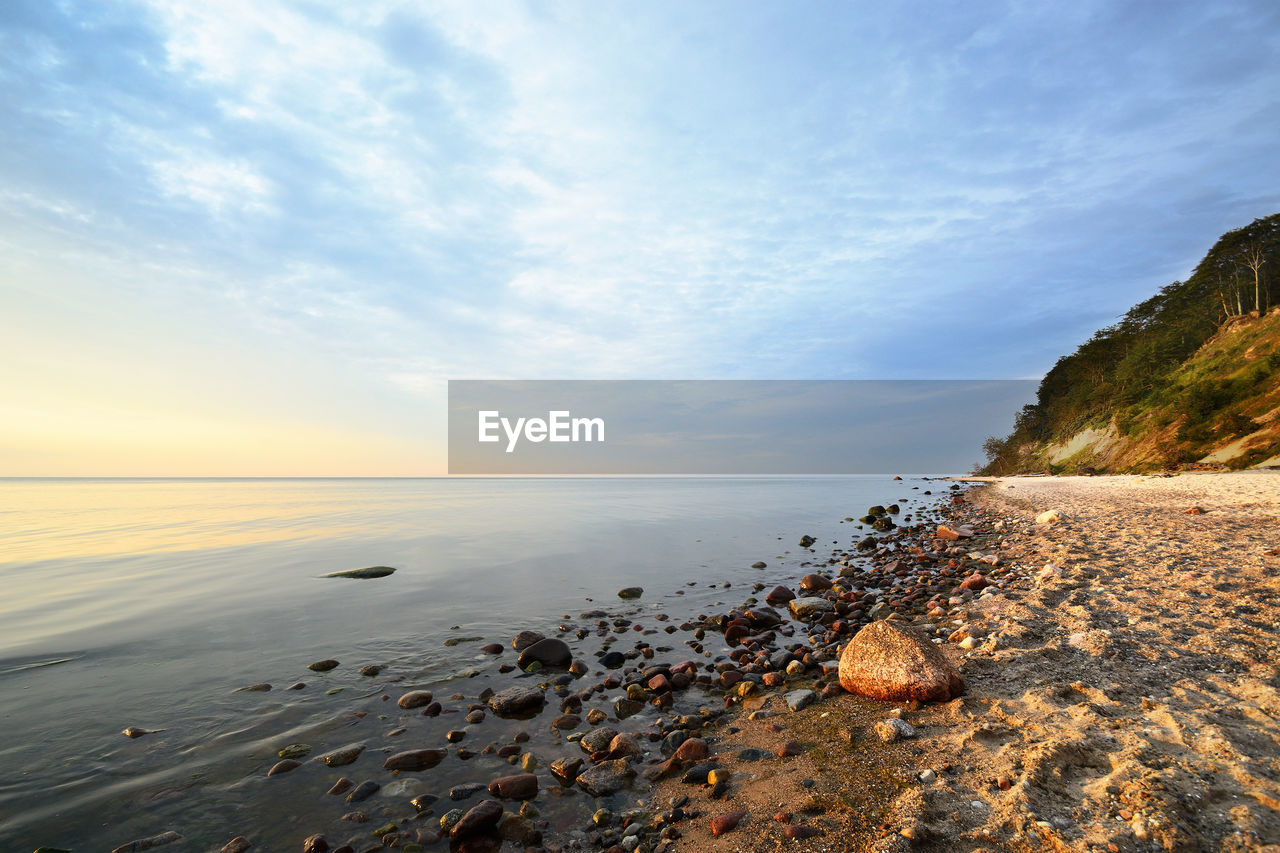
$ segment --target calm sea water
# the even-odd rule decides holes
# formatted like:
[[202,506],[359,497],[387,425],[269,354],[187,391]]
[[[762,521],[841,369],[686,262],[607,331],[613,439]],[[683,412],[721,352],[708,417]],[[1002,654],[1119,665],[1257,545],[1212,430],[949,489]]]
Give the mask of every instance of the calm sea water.
[[[874,504],[917,499],[929,485],[915,478],[827,478],[308,480],[0,480],[0,712],[5,734],[0,749],[0,844],[5,850],[85,843],[104,849],[173,828],[188,838],[167,850],[209,850],[240,834],[291,846],[314,822],[315,795],[262,787],[278,747],[296,740],[320,745],[368,738],[367,732],[349,733],[351,710],[382,691],[353,673],[361,663],[382,663],[406,684],[475,695],[481,683],[504,686],[493,659],[478,655],[476,641],[446,646],[448,638],[477,637],[506,644],[522,628],[551,632],[562,617],[598,607],[618,608],[617,589],[642,585],[641,613],[665,610],[676,620],[742,602],[752,583],[793,580],[808,555],[794,546],[801,533],[847,544],[858,533],[842,521]],[[396,574],[377,580],[324,579],[323,573],[370,565],[394,565]],[[324,677],[305,670],[308,662],[333,657],[345,665]],[[450,771],[453,779],[494,773],[481,763]],[[130,725],[165,731],[132,741],[119,734]],[[269,694],[233,692],[258,681],[276,686]],[[282,689],[301,679],[306,690]]]

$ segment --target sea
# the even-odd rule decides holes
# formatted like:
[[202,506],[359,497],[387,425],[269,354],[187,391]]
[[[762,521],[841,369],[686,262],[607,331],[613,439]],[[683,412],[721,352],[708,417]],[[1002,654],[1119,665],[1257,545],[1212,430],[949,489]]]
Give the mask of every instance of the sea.
[[[515,659],[510,640],[521,629],[563,636],[599,679],[597,639],[577,640],[574,627],[596,627],[600,611],[647,626],[643,638],[670,662],[697,656],[664,627],[741,604],[757,584],[793,583],[817,558],[797,543],[802,534],[844,548],[866,533],[853,521],[874,504],[900,503],[908,515],[929,505],[947,484],[905,473],[899,481],[889,476],[819,477],[296,479],[0,479],[0,850],[106,850],[171,831],[183,836],[165,851],[210,851],[241,835],[261,849],[296,849],[314,832],[367,847],[379,822],[403,820],[406,800],[424,792],[442,797],[435,814],[456,806],[445,795],[450,787],[515,771],[482,746],[507,739],[516,725],[533,733],[529,748],[550,758],[567,747],[542,719],[467,726],[461,718],[486,687],[497,690],[531,676],[497,671]],[[380,762],[392,750],[445,745],[445,729],[465,731],[472,757],[451,756],[433,771],[393,781]],[[371,817],[368,825],[340,821],[352,806],[324,793],[343,772],[353,780],[379,779],[384,788],[360,807]],[[400,711],[393,700],[408,689],[430,689],[447,707],[435,720]],[[552,831],[580,822],[585,794],[539,805]],[[338,771],[308,759],[351,742],[365,745],[368,756]],[[290,743],[312,750],[302,767],[281,777],[265,775]],[[365,566],[395,567],[387,577],[355,580],[324,575]],[[340,664],[324,674],[306,668],[325,658]],[[618,599],[623,587],[643,587],[639,600]],[[480,645],[503,643],[506,654],[483,654]],[[630,649],[638,634],[619,636],[615,649]],[[384,668],[377,678],[357,674],[369,664]],[[121,734],[129,726],[151,732],[135,739]]]

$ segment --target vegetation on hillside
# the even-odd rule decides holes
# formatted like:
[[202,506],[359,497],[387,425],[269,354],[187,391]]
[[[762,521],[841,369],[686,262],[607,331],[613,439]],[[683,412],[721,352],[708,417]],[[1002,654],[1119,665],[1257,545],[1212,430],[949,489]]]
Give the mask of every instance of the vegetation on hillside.
[[[1175,282],[1129,310],[1118,322],[1098,331],[1072,354],[1061,358],[1042,380],[1035,403],[1025,406],[1016,418],[1014,431],[1006,438],[988,438],[983,448],[989,462],[982,472],[990,474],[1036,471],[1055,473],[1088,468],[1089,453],[1069,464],[1051,461],[1045,450],[1091,428],[1132,444],[1148,438],[1142,454],[1114,455],[1106,470],[1165,467],[1196,461],[1205,449],[1254,432],[1261,426],[1250,414],[1264,414],[1249,402],[1271,397],[1268,392],[1280,379],[1280,317],[1267,317],[1268,310],[1280,303],[1280,288],[1273,285],[1280,272],[1280,214],[1275,214],[1223,235],[1185,281]],[[1231,345],[1202,354],[1202,347],[1221,332],[1256,323],[1258,340],[1234,355]],[[1230,462],[1238,467],[1263,450],[1256,450]]]

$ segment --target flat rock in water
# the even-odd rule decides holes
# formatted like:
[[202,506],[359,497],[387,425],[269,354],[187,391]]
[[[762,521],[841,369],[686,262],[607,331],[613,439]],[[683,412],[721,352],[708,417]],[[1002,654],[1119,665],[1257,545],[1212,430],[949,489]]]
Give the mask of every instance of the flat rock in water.
[[498,716],[521,714],[536,710],[540,710],[545,702],[545,694],[542,689],[535,687],[514,686],[496,693],[488,699],[488,704]]
[[379,578],[391,575],[397,570],[393,567],[381,566],[368,567],[334,572],[323,575],[326,578],[337,578],[370,579]]
[[964,682],[956,668],[932,642],[916,629],[906,624],[887,620],[872,623],[862,628],[846,646],[841,655],[839,665],[839,680],[842,687],[849,692],[883,701],[948,701],[964,691]]
[[401,752],[389,756],[384,763],[384,769],[408,771],[414,772],[429,769],[439,764],[447,756],[447,751],[443,749],[419,749]]
[[285,759],[278,762],[269,769],[267,775],[269,777],[289,772],[301,766],[301,762],[294,759]]
[[618,597],[624,599],[639,599],[643,594],[643,588],[639,587],[628,587],[618,591]]
[[320,660],[307,665],[307,669],[321,673],[330,671],[340,665],[339,661],[331,659]]
[[170,830],[158,835],[132,841],[118,847],[111,851],[111,853],[134,853],[173,843],[185,839],[182,835],[175,831]]
[[355,744],[334,750],[319,756],[315,760],[331,767],[345,766],[354,762],[366,748],[363,744]]

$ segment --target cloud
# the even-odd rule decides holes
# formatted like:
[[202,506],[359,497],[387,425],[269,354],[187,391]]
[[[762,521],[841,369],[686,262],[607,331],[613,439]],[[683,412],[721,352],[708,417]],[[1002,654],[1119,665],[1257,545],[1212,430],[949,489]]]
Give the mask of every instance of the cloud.
[[[1188,270],[1218,234],[1280,207],[1280,163],[1272,153],[1280,73],[1266,58],[1280,50],[1280,12],[1267,3],[1129,5],[816,6],[802,12],[765,6],[656,3],[628,9],[579,3],[375,2],[354,5],[265,0],[213,4],[168,0],[105,5],[17,0],[0,10],[0,109],[8,131],[0,157],[0,241],[43,273],[110,269],[110,311],[150,318],[137,330],[143,347],[177,305],[198,305],[222,335],[344,371],[373,405],[400,412],[437,406],[445,377],[744,378],[1036,376],[1103,322]],[[43,315],[45,338],[73,351],[83,344],[52,307]],[[338,406],[307,385],[290,392],[298,406],[339,419]],[[72,293],[45,289],[48,306],[75,303]],[[200,316],[170,319],[200,337]]]

